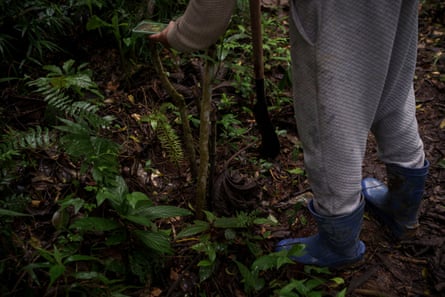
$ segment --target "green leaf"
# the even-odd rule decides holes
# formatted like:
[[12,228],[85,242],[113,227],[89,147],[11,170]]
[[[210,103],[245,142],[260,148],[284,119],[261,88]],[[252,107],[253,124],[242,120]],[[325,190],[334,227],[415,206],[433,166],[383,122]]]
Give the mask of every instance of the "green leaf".
[[211,212],[207,211],[204,210],[204,214],[206,215],[206,218],[208,222],[214,222],[216,220],[216,216]]
[[87,30],[92,30],[104,27],[112,27],[112,25],[102,20],[102,19],[95,15],[93,15],[89,20],[86,26]]
[[199,270],[200,282],[202,282],[210,278],[213,273],[215,265],[212,265],[208,266],[201,266]]
[[52,265],[49,271],[50,278],[50,282],[49,287],[51,287],[54,282],[65,272],[65,266],[60,264]]
[[261,225],[269,225],[274,226],[278,225],[278,221],[275,217],[271,216],[267,217],[269,218],[258,218],[254,219],[254,224]]
[[155,251],[162,254],[173,254],[173,251],[171,247],[169,238],[164,234],[160,232],[155,232],[147,231],[138,230],[134,231],[134,233],[146,246]]
[[253,288],[254,291],[258,291],[262,289],[263,288],[265,284],[265,280],[261,278],[258,277],[257,273],[253,273],[242,263],[235,260],[234,260],[237,265],[240,272],[243,278],[243,282],[245,283],[245,287],[246,291],[250,292]]
[[339,277],[335,277],[330,279],[338,285],[341,285],[345,283],[345,280],[343,278]]
[[286,264],[290,264],[295,263],[288,257],[287,253],[286,253],[276,252],[278,253],[273,253],[266,255],[260,257],[255,260],[252,265],[252,269],[254,269],[262,271],[272,269],[279,269],[282,265]]
[[79,280],[98,280],[107,285],[120,281],[118,280],[110,280],[104,275],[100,273],[93,271],[89,272],[81,272],[73,273],[73,277]]
[[277,264],[277,258],[273,256],[269,255],[265,255],[258,258],[254,261],[252,265],[252,269],[261,271],[270,269],[275,268],[276,268]]
[[55,65],[45,65],[42,67],[45,71],[46,70],[50,72],[50,74],[55,75],[53,74],[59,75],[63,75],[62,69],[59,67]]
[[301,168],[293,168],[295,169],[286,170],[291,174],[300,175],[304,175],[304,170]]
[[226,240],[234,240],[236,237],[236,232],[232,229],[226,229],[224,232],[224,236]]
[[119,223],[110,219],[95,217],[84,217],[86,218],[81,218],[76,220],[71,224],[70,229],[77,229],[81,231],[94,231],[92,232],[101,231],[108,231],[117,229],[121,227]]
[[74,214],[77,214],[82,207],[85,203],[86,202],[82,199],[78,198],[73,198],[75,199],[68,199],[61,201],[61,203],[60,204],[62,209],[64,209],[70,206],[73,206],[74,208]]
[[32,216],[28,214],[19,213],[19,212],[12,211],[5,209],[0,209],[0,216],[19,216],[23,217],[24,216]]
[[346,296],[347,288],[345,288],[337,294],[336,297],[345,297]]
[[71,68],[72,70],[74,63],[75,65],[75,60],[71,59],[68,60],[64,62],[62,67],[65,73],[67,74],[71,73]]
[[136,209],[130,213],[133,215],[137,215],[146,217],[149,220],[153,220],[161,218],[167,218],[179,216],[186,216],[191,215],[190,211],[185,209],[173,206],[155,206],[151,207],[145,207]]
[[203,260],[199,261],[200,262],[196,265],[199,267],[203,267],[210,266],[214,264],[215,263],[207,259]]
[[325,267],[319,267],[310,265],[306,265],[304,268],[305,273],[310,274],[308,275],[319,274],[331,274],[329,268]]
[[73,255],[68,257],[64,260],[64,264],[73,263],[71,262],[86,261],[94,261],[101,262],[101,260],[99,258],[91,256],[85,255]]
[[133,192],[126,195],[126,198],[130,206],[134,209],[140,201],[150,201],[146,194],[145,194],[141,192]]
[[229,217],[231,218],[216,218],[214,222],[215,227],[218,228],[242,228],[246,227],[246,223],[242,220],[236,217],[234,218]]
[[201,221],[198,220],[194,221],[194,224],[187,227],[183,230],[181,231],[177,234],[177,238],[181,238],[193,236],[210,230],[210,224],[204,221]]
[[314,291],[312,290],[318,287],[324,283],[325,283],[325,281],[321,279],[311,279],[306,282],[306,288],[310,291]]
[[128,215],[126,216],[122,216],[126,219],[134,223],[144,226],[148,227],[152,227],[154,222],[145,217],[140,215]]

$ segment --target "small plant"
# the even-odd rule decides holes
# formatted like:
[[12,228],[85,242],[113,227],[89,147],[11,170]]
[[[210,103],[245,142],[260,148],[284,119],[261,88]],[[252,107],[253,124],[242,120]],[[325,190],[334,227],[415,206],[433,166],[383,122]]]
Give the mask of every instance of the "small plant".
[[[255,214],[240,213],[235,217],[217,217],[212,212],[204,211],[207,221],[195,220],[193,224],[187,227],[177,235],[177,240],[198,235],[200,235],[198,243],[191,248],[205,255],[205,258],[198,263],[200,276],[200,280],[203,281],[211,277],[215,267],[218,263],[218,258],[226,255],[231,244],[239,244],[247,246],[251,253],[256,256],[261,254],[260,247],[254,242],[265,239],[269,234],[253,235],[252,228],[263,224],[268,224],[272,225],[276,223],[273,218],[260,218]],[[216,238],[211,235],[222,235],[223,239]]]
[[[29,278],[39,286],[47,284],[47,291],[60,286],[65,287],[70,287],[67,292],[87,291],[89,287],[96,291],[94,294],[90,292],[89,296],[104,296],[101,294],[115,294],[126,289],[124,274],[132,272],[143,283],[155,273],[155,268],[161,260],[160,256],[174,253],[170,243],[169,230],[160,228],[157,220],[190,215],[190,211],[173,206],[155,205],[145,194],[138,192],[130,192],[123,178],[116,176],[114,185],[88,186],[87,190],[96,194],[96,203],[88,203],[82,199],[69,197],[61,201],[59,209],[53,216],[52,222],[59,234],[51,249],[45,248],[36,238],[32,243],[34,248],[37,253],[35,261],[23,268]],[[116,258],[109,256],[116,253],[126,251],[127,255]],[[94,246],[85,245],[85,242],[91,242],[94,237],[96,242]],[[49,281],[42,274],[45,270],[48,275]],[[97,215],[105,212],[109,215]],[[97,242],[97,236],[103,239]]]
[[243,124],[239,121],[233,113],[226,113],[228,114],[223,114],[221,118],[218,122],[218,124],[222,126],[222,133],[221,135],[223,138],[230,139],[241,137],[247,133],[247,128],[245,128]]
[[304,271],[309,277],[300,280],[292,279],[285,285],[274,291],[274,296],[279,297],[319,297],[326,296],[326,292],[322,289],[327,288],[332,291],[336,291],[336,297],[345,297],[346,295],[347,288],[342,288],[345,282],[343,278],[339,277],[331,277],[327,279],[323,277],[316,277],[315,275],[320,275],[330,276],[332,273],[326,268],[320,268],[312,266],[305,266]]
[[95,115],[98,109],[98,102],[90,102],[82,100],[87,94],[92,95],[94,99],[102,99],[103,95],[99,91],[96,84],[91,78],[92,72],[87,68],[87,64],[82,64],[75,68],[75,60],[67,60],[62,67],[54,65],[47,65],[42,68],[49,72],[45,77],[41,77],[35,80],[28,82],[28,86],[35,87],[37,92],[43,95],[45,100],[51,108],[64,113],[70,116],[77,115],[75,116],[91,117],[94,121],[98,121],[99,117]]
[[165,114],[168,109],[177,109],[174,105],[170,103],[165,103],[158,109],[160,110],[154,112],[149,115],[140,117],[141,122],[148,122],[156,133],[162,147],[165,151],[170,160],[177,165],[183,160],[184,154],[181,146],[181,142],[178,136],[175,131],[170,124],[168,119]]

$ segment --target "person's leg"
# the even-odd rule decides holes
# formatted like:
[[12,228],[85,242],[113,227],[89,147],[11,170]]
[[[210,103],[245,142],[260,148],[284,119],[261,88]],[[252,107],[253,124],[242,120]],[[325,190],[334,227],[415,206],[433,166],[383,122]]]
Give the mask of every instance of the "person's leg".
[[423,144],[419,135],[416,117],[415,97],[413,87],[413,81],[416,62],[418,38],[418,8],[417,1],[403,1],[400,11],[400,18],[390,59],[389,67],[385,81],[385,85],[373,124],[372,129],[378,143],[379,157],[385,164],[395,164],[402,167],[411,168],[419,168],[424,166],[424,155]]
[[414,236],[418,225],[418,212],[424,191],[425,181],[428,171],[429,163],[425,159],[423,145],[418,132],[418,126],[415,115],[416,110],[414,93],[412,82],[416,64],[417,44],[417,1],[405,1],[401,8],[401,16],[391,57],[390,70],[387,76],[385,86],[372,128],[378,144],[380,159],[386,163],[388,178],[388,186],[375,178],[367,178],[362,181],[363,194],[367,202],[368,207],[379,220],[388,226],[393,235],[398,239]]
[[[291,37],[293,72],[294,104],[297,126],[303,146],[305,166],[314,195],[314,200],[310,207],[318,222],[319,234],[309,238],[286,239],[278,244],[278,249],[288,248],[297,242],[306,244],[306,256],[294,258],[299,262],[324,266],[339,265],[360,259],[364,253],[364,244],[358,240],[363,211],[361,196],[362,163],[366,147],[367,138],[380,104],[391,62],[392,49],[396,39],[402,1],[343,1],[292,1]],[[345,242],[335,248],[336,234],[340,236],[346,231],[336,221],[341,218],[354,228],[349,228],[349,236],[345,237],[353,248],[344,250]],[[327,227],[335,232],[324,232]]]
[[366,200],[368,207],[376,217],[388,227],[397,240],[414,236],[418,225],[418,212],[423,196],[426,176],[428,172],[429,164],[425,159],[423,145],[419,135],[415,112],[415,101],[412,83],[415,67],[417,48],[417,1],[405,1],[401,13],[402,17],[397,33],[397,37],[391,58],[391,66],[386,81],[385,87],[372,129],[378,143],[380,159],[386,163],[388,179],[388,187],[382,181],[372,178],[365,178],[362,182],[363,194]]
[[401,1],[336,1],[293,1],[291,29],[291,37],[293,72],[294,107],[298,131],[303,144],[305,166],[315,198],[314,204],[315,210],[321,214],[331,216],[348,214],[359,206],[362,165],[368,134],[380,104],[390,66],[393,45],[396,38]]

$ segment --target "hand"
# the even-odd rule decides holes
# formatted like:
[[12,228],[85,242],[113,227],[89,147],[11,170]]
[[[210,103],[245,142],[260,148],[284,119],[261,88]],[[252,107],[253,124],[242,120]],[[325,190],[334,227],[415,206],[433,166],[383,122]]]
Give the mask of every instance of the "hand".
[[158,33],[151,35],[148,36],[149,39],[156,42],[160,42],[162,44],[167,47],[171,47],[170,46],[168,42],[167,37],[168,32],[172,29],[175,23],[174,21],[170,21],[168,25],[165,29]]

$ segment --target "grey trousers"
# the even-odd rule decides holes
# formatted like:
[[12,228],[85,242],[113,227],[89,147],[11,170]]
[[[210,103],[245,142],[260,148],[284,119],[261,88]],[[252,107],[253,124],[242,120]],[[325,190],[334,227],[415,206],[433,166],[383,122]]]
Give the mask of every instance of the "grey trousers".
[[315,210],[320,214],[330,216],[348,214],[356,209],[360,200],[362,165],[369,131],[375,135],[378,145],[379,157],[384,162],[411,168],[423,166],[424,158],[423,144],[419,136],[415,112],[415,101],[413,87],[413,77],[416,63],[417,41],[417,18],[418,0],[291,0],[291,16],[290,25],[294,106],[297,126],[304,150],[305,167],[314,195]]

